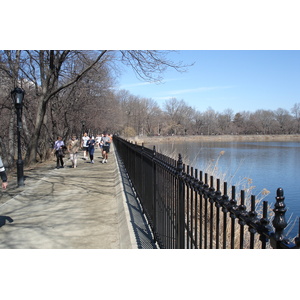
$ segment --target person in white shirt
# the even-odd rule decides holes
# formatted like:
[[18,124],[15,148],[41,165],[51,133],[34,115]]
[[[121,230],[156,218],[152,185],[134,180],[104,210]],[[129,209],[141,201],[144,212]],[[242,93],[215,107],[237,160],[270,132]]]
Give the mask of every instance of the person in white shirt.
[[89,137],[86,132],[85,132],[82,138],[82,141],[81,146],[83,149],[83,158],[85,161],[88,157],[89,156],[88,151],[88,147],[87,142],[89,139]]
[[61,163],[61,168],[64,168],[64,163],[63,159],[64,155],[64,149],[65,145],[63,141],[61,136],[59,136],[58,135],[57,140],[54,145],[54,147],[52,152],[53,154],[55,150],[55,154],[57,158],[57,163],[56,168],[59,169]]
[[101,135],[99,134],[97,134],[95,141],[96,139],[96,143],[99,149],[101,149],[100,145],[101,141]]

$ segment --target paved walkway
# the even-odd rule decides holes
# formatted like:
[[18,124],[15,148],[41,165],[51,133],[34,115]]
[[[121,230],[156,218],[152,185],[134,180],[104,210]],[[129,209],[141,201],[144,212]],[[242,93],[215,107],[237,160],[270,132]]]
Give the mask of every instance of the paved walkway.
[[135,198],[122,165],[116,154],[113,146],[107,163],[103,165],[99,149],[95,153],[95,165],[83,160],[80,153],[78,168],[71,168],[71,162],[65,159],[65,168],[54,169],[55,162],[29,171],[24,171],[25,179],[25,187],[13,188],[14,183],[10,183],[10,189],[2,193],[0,204],[0,248],[15,249],[119,249],[156,248],[146,221],[141,212],[140,206]]

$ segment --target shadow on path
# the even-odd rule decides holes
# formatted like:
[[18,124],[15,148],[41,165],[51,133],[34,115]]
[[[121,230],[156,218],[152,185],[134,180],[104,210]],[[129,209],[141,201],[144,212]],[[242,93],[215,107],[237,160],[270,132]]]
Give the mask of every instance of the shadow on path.
[[7,216],[0,216],[0,227],[4,226],[6,224],[6,220],[7,221],[11,223],[13,222],[13,219],[11,217]]
[[126,204],[127,204],[130,216],[130,222],[132,225],[136,240],[138,249],[158,249],[158,247],[154,241],[152,232],[144,215],[140,204],[136,197],[129,180],[128,175],[125,168],[123,163],[120,158],[116,150],[115,149],[115,153],[119,167],[125,194],[126,200]]

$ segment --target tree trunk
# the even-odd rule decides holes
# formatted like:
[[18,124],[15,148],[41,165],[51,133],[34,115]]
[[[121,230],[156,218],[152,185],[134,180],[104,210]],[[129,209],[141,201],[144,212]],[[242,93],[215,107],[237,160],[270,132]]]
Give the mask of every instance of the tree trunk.
[[36,162],[38,142],[44,118],[46,111],[47,104],[47,100],[43,99],[40,99],[38,108],[35,127],[33,135],[29,143],[25,160],[25,163],[29,165]]

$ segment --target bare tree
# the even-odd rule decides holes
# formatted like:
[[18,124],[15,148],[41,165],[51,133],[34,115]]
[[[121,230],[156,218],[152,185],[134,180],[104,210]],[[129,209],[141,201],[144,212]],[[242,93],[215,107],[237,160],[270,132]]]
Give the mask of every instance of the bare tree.
[[296,132],[299,133],[300,133],[300,103],[295,103],[291,110],[292,115],[293,115],[296,122]]
[[161,128],[163,127],[164,121],[163,115],[162,111],[154,100],[150,99],[145,99],[146,103],[146,107],[147,115],[145,121],[145,130],[146,134],[151,135],[160,135]]
[[208,135],[215,134],[217,133],[217,121],[218,113],[210,107],[204,112],[203,117],[204,123],[206,128],[206,132],[204,132]]
[[255,129],[257,133],[268,134],[270,134],[273,127],[274,130],[275,122],[275,117],[274,112],[273,112],[269,110],[257,110],[256,112],[252,114],[253,125],[252,125]]
[[145,51],[141,50],[131,51],[118,51],[119,55],[114,51],[103,50],[99,51],[43,50],[38,51],[2,51],[0,68],[6,73],[14,79],[14,86],[19,82],[19,78],[25,79],[33,85],[35,89],[36,104],[37,104],[35,116],[34,126],[28,146],[27,150],[26,161],[30,163],[36,160],[38,145],[41,136],[43,125],[47,116],[47,111],[50,101],[57,104],[56,111],[60,106],[58,103],[64,90],[76,84],[95,68],[113,62],[121,61],[123,63],[132,67],[142,80],[157,81],[161,80],[161,72],[170,67],[180,71],[185,67],[179,63],[174,63],[167,59],[167,55],[168,51]]
[[225,109],[223,113],[219,114],[218,119],[218,121],[219,133],[226,134],[231,133],[232,129],[231,127],[233,119],[234,114],[232,109]]
[[292,118],[288,111],[287,110],[282,108],[278,108],[274,113],[275,114],[275,118],[277,121],[279,125],[279,132],[277,133],[291,133],[292,129],[292,121],[291,123]]
[[168,133],[171,134],[186,134],[188,130],[191,126],[195,111],[189,106],[188,106],[184,100],[179,100],[175,98],[169,98],[171,99],[165,101],[164,106],[164,111],[168,120],[169,120],[168,125]]
[[[70,51],[37,51],[37,52],[27,51],[28,57],[30,61],[34,60],[38,62],[38,72],[34,72],[35,68],[35,64],[30,64],[28,71],[24,67],[23,72],[33,74],[32,79],[36,85],[38,100],[38,106],[36,119],[34,133],[28,147],[27,157],[27,162],[32,162],[36,160],[37,148],[42,126],[46,112],[47,105],[51,99],[61,91],[67,88],[75,83],[86,74],[99,62],[106,52],[106,50],[100,52],[95,59],[90,59],[85,55],[79,55],[77,59],[81,59],[82,65],[77,72],[69,72],[65,65],[69,63],[70,60],[73,61],[73,56],[77,54]],[[39,74],[39,78],[35,76]],[[59,80],[61,76],[63,80]]]
[[205,123],[203,113],[196,111],[194,115],[193,126],[193,132],[198,135],[199,134],[203,135],[203,130]]

